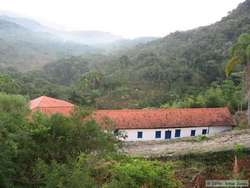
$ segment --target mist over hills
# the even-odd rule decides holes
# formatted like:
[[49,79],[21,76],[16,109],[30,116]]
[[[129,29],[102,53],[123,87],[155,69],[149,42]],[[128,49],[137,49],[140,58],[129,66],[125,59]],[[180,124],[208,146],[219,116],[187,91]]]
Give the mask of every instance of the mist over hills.
[[125,39],[107,32],[97,31],[76,31],[68,32],[47,27],[29,18],[17,17],[11,14],[0,13],[0,64],[1,67],[14,67],[22,71],[26,71],[40,68],[45,65],[63,58],[74,56],[80,56],[85,54],[98,53],[106,53],[112,50],[114,44],[118,50],[119,49],[125,46],[136,45],[142,42],[141,41]]
[[60,40],[60,38],[54,35],[49,32],[45,32],[42,26],[40,26],[33,22],[29,22],[26,20],[20,23],[20,19],[14,19],[14,21],[8,17],[0,17],[0,66],[5,67],[11,66],[23,71],[35,69],[41,67],[46,64],[54,61],[58,59],[63,57],[74,56],[80,55],[84,53],[91,53],[97,50],[92,47],[86,45],[69,42],[65,42]]
[[43,25],[42,25],[39,23],[31,19],[27,18],[19,17],[15,17],[15,16],[10,14],[9,16],[7,13],[1,13],[1,10],[0,12],[0,19],[3,20],[14,23],[18,25],[23,27],[32,31],[41,32],[48,32],[50,29]]

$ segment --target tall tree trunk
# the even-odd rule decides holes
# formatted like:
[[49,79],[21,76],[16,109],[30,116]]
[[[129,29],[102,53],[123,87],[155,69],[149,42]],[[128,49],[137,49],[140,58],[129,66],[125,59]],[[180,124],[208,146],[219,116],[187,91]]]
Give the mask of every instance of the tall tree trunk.
[[237,154],[235,154],[234,159],[233,171],[233,175],[235,179],[236,178],[239,177],[240,171],[238,164],[238,161]]
[[248,125],[250,128],[250,97],[248,95],[248,104],[247,115]]
[[250,62],[248,62],[246,66],[246,75],[245,73],[246,79],[246,85],[247,99],[248,105],[247,114],[248,126],[250,126]]

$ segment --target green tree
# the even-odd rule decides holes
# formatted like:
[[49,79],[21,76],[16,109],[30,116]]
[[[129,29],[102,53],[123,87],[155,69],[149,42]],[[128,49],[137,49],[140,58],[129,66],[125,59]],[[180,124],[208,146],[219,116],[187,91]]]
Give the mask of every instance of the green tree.
[[91,104],[95,104],[95,99],[99,96],[101,95],[101,90],[103,89],[104,81],[104,75],[100,72],[94,71],[86,74],[72,87],[72,91],[71,94],[70,99],[78,104],[82,105]]
[[79,157],[71,159],[72,160],[67,161],[67,163],[61,163],[54,161],[53,160],[51,166],[43,162],[45,161],[38,161],[35,167],[35,171],[34,175],[39,178],[43,178],[44,180],[44,187],[49,188],[56,188],[54,187],[61,188],[95,188],[97,187],[93,177],[91,175],[91,170],[94,168],[95,164],[95,157],[91,156],[92,158],[91,157],[84,154],[80,154]]
[[162,163],[158,161],[148,161],[141,159],[130,159],[118,162],[117,162],[110,167],[110,178],[107,182],[103,187],[106,188],[135,188],[147,187],[148,188],[180,188],[181,184],[174,178],[174,174],[170,164],[166,163]]
[[0,74],[0,92],[4,92],[10,94],[18,94],[20,90],[20,85],[18,84],[16,80],[15,80],[9,76],[5,74]]
[[234,161],[233,170],[233,174],[235,178],[239,178],[240,172],[240,168],[238,164],[238,159],[241,159],[245,157],[246,155],[246,149],[244,148],[245,147],[239,144],[236,144],[234,147]]
[[0,165],[0,187],[11,187],[13,184],[13,178],[16,174],[16,170],[18,167],[16,160],[18,155],[19,149],[21,146],[21,140],[26,139],[25,137],[26,135],[24,131],[27,120],[26,115],[27,117],[28,109],[26,104],[26,100],[24,97],[16,95],[9,95],[0,93]]
[[226,67],[226,75],[229,76],[237,64],[241,64],[244,65],[245,69],[245,76],[247,93],[248,107],[248,111],[247,115],[248,119],[248,125],[250,125],[250,34],[246,34],[247,33],[240,35],[240,36],[237,41],[231,49],[230,54],[230,59]]

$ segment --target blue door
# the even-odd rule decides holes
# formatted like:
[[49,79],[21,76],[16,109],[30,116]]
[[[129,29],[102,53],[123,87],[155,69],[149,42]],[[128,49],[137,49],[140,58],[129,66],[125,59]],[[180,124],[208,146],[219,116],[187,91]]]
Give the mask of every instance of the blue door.
[[171,139],[171,131],[167,130],[169,131],[165,131],[165,139]]

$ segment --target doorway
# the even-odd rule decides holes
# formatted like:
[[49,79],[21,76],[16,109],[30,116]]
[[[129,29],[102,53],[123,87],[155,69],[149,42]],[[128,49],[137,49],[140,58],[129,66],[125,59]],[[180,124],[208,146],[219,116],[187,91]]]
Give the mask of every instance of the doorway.
[[171,131],[169,130],[167,131],[165,131],[165,139],[171,139]]

